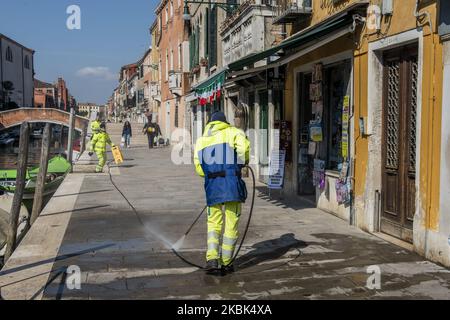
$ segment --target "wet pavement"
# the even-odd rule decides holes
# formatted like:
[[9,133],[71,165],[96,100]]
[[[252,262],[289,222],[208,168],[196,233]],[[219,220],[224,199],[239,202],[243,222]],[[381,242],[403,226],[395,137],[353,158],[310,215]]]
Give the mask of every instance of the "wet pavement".
[[[72,210],[59,211],[56,207],[47,209],[46,219],[69,214],[55,262],[51,265],[52,273],[47,280],[51,280],[41,298],[50,300],[57,299],[387,299],[450,299],[450,270],[427,261],[416,254],[352,227],[347,222],[299,201],[291,202],[268,198],[266,188],[258,184],[256,205],[250,229],[241,252],[235,263],[237,272],[222,277],[210,276],[184,262],[171,252],[170,246],[182,236],[204,206],[202,180],[196,176],[191,165],[176,166],[170,161],[170,149],[149,149],[139,145],[124,151],[126,162],[124,166],[113,169],[113,179],[139,213],[136,215],[112,184],[108,174],[75,174],[68,178],[81,180]],[[182,256],[196,264],[204,265],[206,238],[206,218],[202,217],[179,251]],[[81,289],[70,290],[64,283],[64,277],[56,272],[73,265],[81,269]],[[244,210],[240,228],[242,232],[248,216],[248,203]],[[5,298],[14,298],[13,290],[6,290]],[[373,270],[381,272],[377,290],[377,277]],[[0,275],[0,283],[5,287],[5,275]],[[57,194],[60,200],[73,194]],[[31,251],[21,252],[19,259]]]

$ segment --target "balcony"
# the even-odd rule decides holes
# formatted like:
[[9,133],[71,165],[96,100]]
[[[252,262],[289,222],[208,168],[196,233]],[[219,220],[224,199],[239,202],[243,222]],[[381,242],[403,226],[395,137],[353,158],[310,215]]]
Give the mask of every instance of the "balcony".
[[287,24],[291,23],[308,18],[312,13],[312,0],[277,0],[275,15],[273,23],[276,24]]
[[183,72],[179,71],[170,70],[169,73],[169,83],[168,81],[169,89],[173,95],[181,96],[182,94],[182,86],[183,88],[182,79],[182,73]]
[[150,97],[155,100],[160,102],[161,101],[161,97],[160,86],[158,82],[151,82],[150,87]]

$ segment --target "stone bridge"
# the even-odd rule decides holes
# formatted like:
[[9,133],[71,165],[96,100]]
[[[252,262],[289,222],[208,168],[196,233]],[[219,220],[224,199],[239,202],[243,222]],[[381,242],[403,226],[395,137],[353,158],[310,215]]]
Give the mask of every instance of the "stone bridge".
[[[25,121],[32,123],[51,123],[59,125],[69,126],[70,118],[70,113],[56,109],[28,108],[20,108],[12,110],[0,112],[0,131],[19,125]],[[89,123],[89,119],[75,115],[75,130],[82,132],[87,129]]]

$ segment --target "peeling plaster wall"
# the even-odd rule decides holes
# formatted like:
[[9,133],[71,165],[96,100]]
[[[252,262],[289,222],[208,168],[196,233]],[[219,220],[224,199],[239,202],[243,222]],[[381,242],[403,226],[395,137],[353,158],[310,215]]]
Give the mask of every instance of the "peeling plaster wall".
[[[441,169],[440,192],[440,212],[439,227],[437,232],[430,231],[426,240],[426,257],[442,263],[450,267],[450,178],[450,126],[444,125],[442,127],[441,152]],[[444,66],[443,70],[444,76],[443,85],[442,124],[449,124],[450,122],[450,93],[448,89],[450,86],[450,41],[443,43],[444,56],[443,60]]]

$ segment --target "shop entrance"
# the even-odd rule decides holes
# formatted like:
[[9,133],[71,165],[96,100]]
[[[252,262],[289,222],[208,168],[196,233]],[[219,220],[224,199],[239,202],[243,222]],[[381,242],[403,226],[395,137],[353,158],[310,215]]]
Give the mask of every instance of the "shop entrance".
[[411,45],[386,52],[383,57],[384,65],[384,71],[383,94],[384,98],[383,109],[383,156],[382,177],[383,181],[382,198],[381,228],[382,232],[412,243],[413,238],[412,234],[416,191],[415,183],[416,179],[416,140],[417,106],[418,60],[418,45]]
[[[349,153],[349,111],[351,96],[351,75],[352,65],[351,60],[344,60],[332,64],[326,65],[317,64],[315,73],[301,73],[298,80],[299,86],[299,138],[298,181],[298,195],[303,196],[316,195],[316,190],[319,194],[326,192],[326,200],[331,203],[337,196],[336,188],[328,183],[329,177],[342,177],[341,181],[345,181],[348,175]],[[348,199],[336,200],[340,204],[345,204]],[[314,138],[313,130],[320,133]],[[328,210],[333,211],[333,207],[331,204]]]
[[299,75],[299,90],[300,94],[299,107],[299,146],[298,175],[298,195],[305,196],[315,195],[315,188],[313,184],[313,158],[308,154],[309,138],[309,125],[312,118],[312,104],[309,89],[312,83],[312,73],[305,74],[303,73]]
[[260,115],[259,128],[259,153],[260,177],[260,181],[267,183],[268,179],[267,172],[269,164],[269,116],[268,95],[268,91],[260,91],[259,94],[259,106],[260,110],[259,117]]

